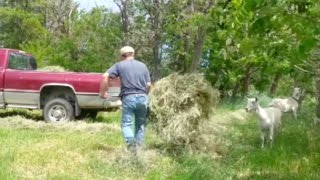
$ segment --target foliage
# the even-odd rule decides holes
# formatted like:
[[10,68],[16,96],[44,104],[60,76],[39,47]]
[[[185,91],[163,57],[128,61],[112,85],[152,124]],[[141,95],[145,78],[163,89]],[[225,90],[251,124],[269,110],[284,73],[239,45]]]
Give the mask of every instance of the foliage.
[[[298,64],[302,64],[307,57],[309,52],[315,44],[313,31],[309,29],[314,27],[315,23],[309,21],[307,8],[304,12],[299,11],[299,7],[305,4],[296,5],[294,1],[285,1],[281,2],[269,1],[250,1],[232,1],[223,9],[218,7],[212,10],[211,21],[215,24],[213,27],[207,42],[206,50],[209,54],[208,58],[209,66],[206,70],[208,78],[211,79],[213,85],[215,85],[228,96],[228,90],[234,95],[239,91],[244,94],[248,93],[248,88],[250,84],[254,85],[259,91],[265,91],[275,83],[277,85],[281,77],[288,76],[296,80],[292,86],[304,84],[308,78],[305,75],[303,79],[297,77],[304,75],[294,67]],[[309,6],[313,5],[310,0]],[[275,77],[279,77],[278,81]],[[299,23],[296,22],[299,18]]]
[[142,0],[114,0],[120,9],[119,13],[99,6],[88,11],[81,11],[73,0],[63,1],[25,0],[21,1],[13,0],[2,0],[0,11],[0,45],[11,48],[18,48],[34,54],[40,67],[57,65],[76,72],[88,71],[93,72],[103,72],[118,60],[118,50],[123,45],[132,45],[136,50],[136,58],[146,63],[151,71],[152,77],[155,81],[174,72],[186,73],[191,72],[198,72],[203,73],[213,86],[220,90],[222,98],[235,98],[247,95],[251,87],[259,91],[272,95],[289,94],[294,86],[308,87],[307,91],[314,95],[314,80],[316,68],[316,59],[311,57],[311,52],[316,49],[319,42],[320,30],[319,1],[315,0],[300,1],[296,0],[271,1],[263,0],[200,0],[196,1],[174,0],[163,1],[155,0],[150,1]]
[[21,44],[30,41],[35,40],[39,40],[45,37],[47,31],[42,25],[41,21],[42,21],[41,17],[36,14],[25,11],[20,9],[1,7],[0,10],[0,26],[1,30],[0,39],[0,45],[13,48],[19,49]]
[[113,63],[118,59],[117,48],[119,45],[119,34],[118,23],[115,15],[107,13],[109,11],[102,8],[98,8],[89,13],[81,12],[78,19],[74,20],[73,28],[73,32],[69,35],[61,38],[52,42],[52,44],[56,47],[52,53],[52,56],[48,60],[51,65],[58,64],[73,71],[100,72],[104,71]]
[[[0,179],[103,179],[107,178],[114,179],[211,179],[215,177],[219,179],[319,179],[319,125],[313,125],[315,103],[318,103],[318,118],[320,110],[320,75],[319,71],[320,1],[316,0],[208,0],[162,0],[114,0],[118,3],[124,2],[130,4],[117,13],[100,6],[87,12],[79,10],[73,0],[0,0],[0,46],[20,49],[33,54],[37,60],[40,67],[51,66],[60,66],[71,71],[81,71],[102,72],[118,60],[118,49],[125,44],[131,44],[136,50],[136,57],[145,62],[154,74],[162,76],[177,72],[201,72],[213,86],[217,88],[225,99],[232,97],[240,103],[221,103],[214,117],[201,126],[205,136],[200,138],[205,143],[212,143],[210,149],[219,150],[220,158],[213,157],[208,149],[201,153],[171,154],[159,147],[159,138],[153,135],[155,130],[150,127],[147,132],[147,154],[141,159],[124,155],[119,124],[119,112],[107,117],[99,116],[99,120],[106,123],[100,124],[84,125],[84,129],[79,128],[77,121],[63,127],[44,124],[35,120],[41,120],[41,115],[27,111],[15,111],[7,110],[0,113],[1,117],[12,115],[22,115],[2,119],[0,131]],[[271,99],[269,95],[284,96],[291,94],[293,86],[301,86],[307,89],[311,96],[307,96],[298,121],[292,121],[290,115],[284,114],[283,131],[275,140],[275,147],[262,150],[258,148],[259,136],[256,125],[256,118],[243,118],[244,111],[228,111],[243,108],[243,95],[259,96],[266,104]],[[173,95],[168,99],[173,102],[186,100],[181,96]],[[180,82],[185,85],[193,84],[187,79]],[[30,125],[25,117],[34,119]],[[218,142],[222,139],[224,147],[220,147]],[[174,83],[168,83],[168,87],[172,88]],[[99,130],[101,125],[105,128],[103,132]],[[177,109],[185,106],[178,103]],[[191,93],[198,92],[191,87]],[[98,126],[98,132],[93,130]],[[217,120],[223,122],[218,125]],[[211,135],[222,134],[217,137]],[[317,94],[317,99],[312,97]],[[205,98],[202,103],[207,103]]]

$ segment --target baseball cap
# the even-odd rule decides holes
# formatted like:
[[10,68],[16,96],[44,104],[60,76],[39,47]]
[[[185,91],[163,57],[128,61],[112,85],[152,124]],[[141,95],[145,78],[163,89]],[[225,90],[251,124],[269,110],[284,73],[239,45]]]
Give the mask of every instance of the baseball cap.
[[134,49],[130,46],[125,46],[121,48],[120,51],[120,55],[122,55],[126,53],[134,53]]

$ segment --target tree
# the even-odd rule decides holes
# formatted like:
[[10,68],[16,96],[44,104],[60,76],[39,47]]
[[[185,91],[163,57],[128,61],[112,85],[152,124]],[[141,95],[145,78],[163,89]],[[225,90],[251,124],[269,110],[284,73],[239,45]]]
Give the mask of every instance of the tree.
[[0,38],[0,42],[4,47],[13,48],[19,49],[21,44],[25,42],[37,39],[42,39],[47,33],[46,29],[42,26],[41,21],[42,21],[41,16],[25,11],[20,9],[4,7],[5,8],[0,8],[0,27],[1,31]]
[[119,59],[118,54],[118,50],[121,45],[121,38],[122,34],[119,16],[111,12],[104,8],[96,8],[88,12],[81,12],[79,15],[74,21],[72,25],[73,30],[71,34],[67,36],[58,38],[60,40],[54,43],[56,48],[51,60],[50,61],[51,64],[59,64],[73,71],[102,72],[104,71]]
[[296,6],[295,1],[259,1],[251,0],[245,1],[239,0],[237,1],[232,1],[225,6],[219,3],[217,8],[212,9],[211,17],[209,21],[212,26],[209,35],[210,39],[205,46],[208,53],[208,63],[207,75],[211,80],[212,84],[219,86],[221,91],[225,94],[236,96],[239,92],[243,95],[247,94],[250,85],[261,91],[265,91],[265,89],[270,89],[271,93],[275,93],[281,78],[289,75],[291,78],[296,79],[296,85],[300,74],[295,68],[296,64],[301,64],[308,57],[308,53],[314,42],[309,31],[300,27],[312,27],[313,25],[307,21],[306,14],[307,10],[300,8],[303,4]]
[[170,1],[168,5],[170,14],[167,15],[165,24],[166,44],[168,47],[168,52],[172,58],[171,67],[176,70],[182,72],[194,72],[198,71],[200,61],[203,54],[203,50],[202,50],[206,37],[209,26],[207,22],[209,13],[216,3],[217,2],[213,0],[207,1],[200,0],[200,1],[189,0],[191,1]]
[[165,13],[166,5],[164,1],[165,0],[155,0],[149,1],[143,0],[141,1],[142,3],[144,8],[148,14],[148,19],[150,24],[152,35],[151,34],[152,54],[153,58],[152,59],[153,68],[152,72],[153,80],[155,81],[159,79],[161,74],[160,69],[161,71],[161,54],[160,54],[163,43],[162,39],[163,37],[164,14]]

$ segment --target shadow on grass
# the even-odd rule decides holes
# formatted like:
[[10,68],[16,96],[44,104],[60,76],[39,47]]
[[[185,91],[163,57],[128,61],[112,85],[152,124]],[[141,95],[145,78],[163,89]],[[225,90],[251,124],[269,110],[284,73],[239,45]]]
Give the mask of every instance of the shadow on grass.
[[99,150],[109,152],[113,152],[116,148],[115,147],[110,145],[97,143],[98,144],[94,144],[93,149],[95,150]]
[[89,123],[96,123],[94,122],[106,123],[110,124],[113,123],[117,123],[121,121],[121,111],[119,110],[113,110],[115,111],[105,112],[101,111],[100,113],[99,111],[97,115],[94,119],[93,117],[77,118],[78,121],[82,121],[83,120]]
[[28,119],[31,119],[37,121],[42,121],[43,119],[42,115],[42,111],[38,110],[34,110],[20,109],[1,109],[0,112],[0,117],[5,118],[5,117],[16,116],[22,116]]

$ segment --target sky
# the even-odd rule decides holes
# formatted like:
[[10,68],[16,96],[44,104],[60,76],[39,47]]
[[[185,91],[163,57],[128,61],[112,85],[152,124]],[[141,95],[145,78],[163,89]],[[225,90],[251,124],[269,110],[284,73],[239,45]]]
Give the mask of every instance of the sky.
[[83,9],[87,11],[91,10],[93,7],[100,6],[105,6],[113,11],[119,11],[119,10],[117,6],[114,2],[113,0],[75,0],[75,2],[78,2],[80,6],[80,9]]

